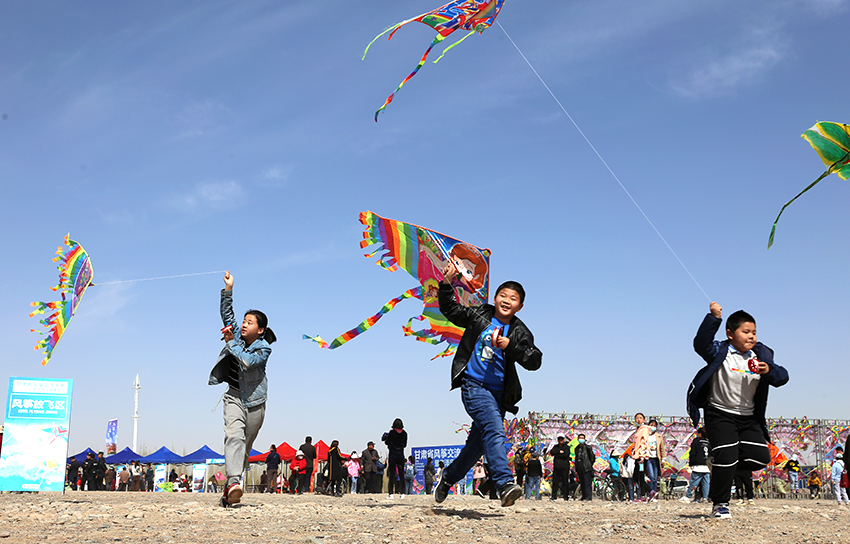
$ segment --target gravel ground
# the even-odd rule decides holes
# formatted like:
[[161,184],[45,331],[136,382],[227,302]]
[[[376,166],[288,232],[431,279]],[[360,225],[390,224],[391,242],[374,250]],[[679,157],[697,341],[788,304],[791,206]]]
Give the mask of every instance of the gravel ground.
[[342,498],[314,495],[245,495],[241,504],[227,510],[218,506],[218,494],[97,492],[72,492],[65,494],[0,494],[0,544],[47,542],[255,543],[268,542],[399,544],[427,543],[462,544],[520,542],[577,544],[595,542],[618,543],[694,542],[781,543],[830,543],[848,540],[850,511],[828,500],[759,500],[755,506],[732,507],[733,519],[719,520],[708,518],[710,507],[670,501],[642,504],[595,501],[588,503],[572,501],[519,501],[511,508],[500,508],[499,503],[472,496],[451,496],[441,505],[435,505],[432,497],[412,496],[390,500],[384,495],[347,495]]

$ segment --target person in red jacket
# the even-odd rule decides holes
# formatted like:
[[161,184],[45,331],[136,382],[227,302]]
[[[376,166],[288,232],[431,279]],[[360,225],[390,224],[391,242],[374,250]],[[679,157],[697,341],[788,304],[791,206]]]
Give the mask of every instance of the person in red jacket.
[[306,470],[306,460],[302,451],[298,451],[295,458],[290,465],[291,476],[290,477],[290,488],[293,493],[299,493],[301,492],[298,487],[299,478]]

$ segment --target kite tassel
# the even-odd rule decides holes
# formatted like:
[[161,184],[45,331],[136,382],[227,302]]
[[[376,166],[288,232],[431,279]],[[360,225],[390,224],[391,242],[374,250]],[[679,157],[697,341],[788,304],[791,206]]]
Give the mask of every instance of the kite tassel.
[[386,109],[386,108],[393,100],[396,93],[413,77],[417,74],[426,61],[428,56],[435,45],[441,42],[444,38],[442,35],[438,34],[433,40],[428,48],[423,55],[419,63],[416,67],[398,86],[388,97],[383,105],[375,112],[375,122],[377,122],[379,114]]
[[456,42],[447,47],[437,59],[432,62],[436,64],[448,51],[461,43],[465,40],[470,36],[476,32],[476,30],[473,30],[468,33],[462,38]]
[[788,202],[782,207],[773,224],[770,235],[767,248],[770,249],[773,244],[777,224],[782,214],[788,206],[805,193],[830,174],[833,168],[831,167]]

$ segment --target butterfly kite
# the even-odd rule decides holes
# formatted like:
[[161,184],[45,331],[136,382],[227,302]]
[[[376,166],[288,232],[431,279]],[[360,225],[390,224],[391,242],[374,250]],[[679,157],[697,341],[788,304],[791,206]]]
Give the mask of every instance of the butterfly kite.
[[850,125],[830,122],[818,122],[802,135],[816,151],[822,160],[828,167],[824,173],[783,206],[775,220],[769,238],[768,249],[772,246],[777,223],[784,210],[794,201],[830,174],[835,173],[842,179],[847,180],[850,176]]
[[[92,285],[93,275],[93,269],[88,255],[81,245],[66,235],[64,239],[64,247],[60,246],[53,261],[59,263],[59,284],[51,289],[60,293],[62,300],[51,302],[34,302],[30,304],[38,308],[28,315],[33,316],[44,313],[48,310],[54,311],[40,322],[47,328],[46,337],[36,344],[35,350],[44,349],[44,357],[41,363],[43,367],[47,364],[57,343],[64,333],[76,310],[83,295],[88,287]],[[37,332],[44,333],[31,328],[31,332]]]
[[492,25],[502,7],[504,0],[455,0],[443,6],[413,18],[401,22],[389,28],[374,38],[367,46],[363,55],[364,60],[371,45],[380,37],[389,32],[388,41],[400,27],[412,22],[420,22],[434,28],[438,33],[429,46],[416,67],[398,86],[389,96],[384,103],[375,113],[375,121],[377,122],[378,116],[393,100],[396,93],[420,70],[434,46],[444,40],[447,36],[460,29],[468,31],[467,35],[444,50],[443,54],[434,62],[438,62],[447,51],[460,43],[475,32],[481,33]]
[[[368,211],[360,214],[359,219],[365,227],[361,248],[371,248],[365,256],[370,258],[380,253],[377,264],[390,271],[402,269],[418,280],[419,286],[408,290],[385,304],[380,311],[329,343],[318,336],[303,335],[303,339],[315,340],[322,348],[335,349],[367,330],[404,299],[415,298],[421,300],[424,306],[422,314],[411,318],[403,328],[405,336],[414,336],[417,340],[433,344],[448,343],[448,347],[433,358],[454,354],[464,330],[450,323],[440,311],[437,297],[440,282],[444,279],[442,269],[451,261],[458,273],[452,280],[457,301],[466,306],[475,308],[487,302],[489,287],[489,250],[476,247],[428,229],[407,223],[384,218]],[[411,325],[414,320],[427,322],[427,328],[415,331]]]

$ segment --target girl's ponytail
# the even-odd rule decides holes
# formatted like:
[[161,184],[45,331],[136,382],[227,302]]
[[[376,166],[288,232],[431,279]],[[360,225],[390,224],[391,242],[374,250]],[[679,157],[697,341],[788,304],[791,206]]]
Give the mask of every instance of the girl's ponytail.
[[272,344],[276,341],[276,337],[274,333],[271,328],[267,327],[266,327],[262,336],[262,337],[268,344]]

